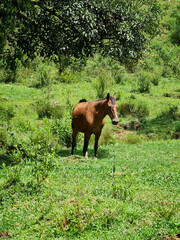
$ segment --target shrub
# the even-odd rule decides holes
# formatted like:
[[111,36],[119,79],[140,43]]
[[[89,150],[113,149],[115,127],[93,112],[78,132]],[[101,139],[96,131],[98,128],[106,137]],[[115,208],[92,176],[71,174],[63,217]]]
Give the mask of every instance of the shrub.
[[112,130],[110,129],[105,128],[105,130],[104,128],[100,137],[99,144],[100,145],[106,145],[114,143],[114,137],[112,133]]
[[119,89],[116,93],[116,101],[120,100],[122,96],[122,94],[120,90]]
[[35,72],[31,77],[30,84],[29,84],[31,87],[40,88],[48,86],[51,82],[52,83],[55,78],[57,78],[57,68],[55,71],[52,65],[52,63],[44,62],[40,61],[39,65],[38,63],[36,70],[35,68]]
[[107,57],[105,59],[102,55],[98,54],[95,54],[93,58],[89,58],[87,61],[85,69],[88,75],[90,75],[92,77],[96,77],[99,72],[99,69],[106,69],[106,71],[110,70],[111,66],[110,67],[110,62],[112,61],[111,59]]
[[0,148],[2,148],[2,147],[7,145],[7,135],[5,129],[0,129]]
[[172,42],[172,43],[176,43],[176,44],[180,45],[180,15],[179,10],[180,12],[180,6],[178,6],[177,9],[176,8],[172,14],[173,19],[171,24],[172,28],[171,26],[170,38]]
[[180,49],[179,47],[176,47],[171,44],[164,44],[158,41],[153,41],[152,48],[155,53],[157,53],[154,55],[158,56],[155,58],[159,60],[158,61],[156,64],[157,65],[154,71],[157,71],[157,68],[160,75],[160,72],[163,77],[166,77],[170,75],[179,75],[180,71],[180,65],[178,57]]
[[71,118],[67,116],[63,117],[65,118],[60,119],[56,119],[53,123],[52,129],[53,133],[53,134],[57,135],[58,140],[59,144],[61,144],[63,146],[69,147],[71,146],[72,138],[71,120]]
[[160,117],[163,117],[161,118],[165,117],[169,117],[174,119],[179,118],[178,109],[178,107],[174,105],[170,106],[170,107],[166,109],[161,112]]
[[135,103],[136,102],[128,101],[130,102],[121,103],[119,107],[118,107],[120,115],[121,115],[125,116],[130,115],[142,118],[143,117],[145,117],[149,115],[149,110],[146,104],[144,103],[139,102]]
[[22,171],[21,166],[16,166],[9,168],[5,168],[5,166],[3,166],[4,170],[3,168],[4,172],[6,172],[6,181],[3,185],[3,188],[8,188],[19,183],[20,181],[21,171],[21,169]]
[[15,111],[13,106],[11,105],[7,107],[0,106],[0,120],[3,120],[8,121],[15,116]]
[[99,72],[98,77],[95,79],[94,86],[95,89],[97,94],[96,94],[98,98],[103,98],[107,93],[108,91],[109,93],[110,84],[112,84],[113,80],[109,74],[107,70],[103,69],[100,69]]
[[112,75],[114,79],[116,84],[123,84],[124,82],[126,71],[124,67],[120,66],[117,64],[114,66],[113,65],[112,71]]
[[154,83],[152,84],[156,86],[159,85],[161,74],[162,73],[158,71],[154,71],[156,72],[152,73],[152,77],[151,82]]
[[124,139],[124,142],[127,144],[134,144],[142,142],[141,141],[141,139],[139,135],[131,134],[127,134]]
[[65,83],[70,83],[77,82],[77,75],[73,73],[73,71],[69,68],[67,68],[64,72],[63,71],[59,77],[60,82]]
[[138,74],[138,91],[141,93],[149,93],[150,91],[150,83],[152,80],[151,73],[147,72],[142,72]]
[[64,113],[63,107],[58,103],[60,102],[49,101],[45,99],[43,99],[36,102],[35,108],[38,114],[39,119],[41,119],[45,117],[50,118],[61,118],[63,115],[63,111]]

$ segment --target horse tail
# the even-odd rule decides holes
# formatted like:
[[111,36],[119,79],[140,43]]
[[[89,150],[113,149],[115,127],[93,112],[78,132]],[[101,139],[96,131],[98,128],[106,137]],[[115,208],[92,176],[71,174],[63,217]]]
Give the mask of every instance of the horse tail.
[[80,103],[83,102],[87,102],[87,100],[86,99],[82,99],[78,102]]

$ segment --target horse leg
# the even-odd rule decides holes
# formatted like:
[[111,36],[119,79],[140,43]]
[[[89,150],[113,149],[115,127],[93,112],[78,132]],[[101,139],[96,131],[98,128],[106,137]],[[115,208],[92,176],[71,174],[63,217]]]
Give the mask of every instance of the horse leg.
[[84,134],[84,141],[83,154],[85,157],[86,158],[88,158],[88,151],[87,153],[89,141],[91,134]]
[[98,144],[99,138],[101,134],[101,131],[95,134],[95,138],[94,151],[94,156],[97,157]]
[[73,129],[72,138],[72,148],[71,155],[73,155],[74,149],[76,145],[76,138],[78,133],[79,132]]

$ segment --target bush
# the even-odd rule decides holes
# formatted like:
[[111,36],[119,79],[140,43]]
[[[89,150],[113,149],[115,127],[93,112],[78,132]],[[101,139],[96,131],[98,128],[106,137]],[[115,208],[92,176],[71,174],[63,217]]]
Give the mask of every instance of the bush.
[[116,93],[116,101],[120,100],[122,96],[122,94],[120,90],[119,89]]
[[115,138],[113,134],[113,131],[110,129],[105,128],[105,130],[104,128],[100,137],[99,144],[100,145],[108,145],[114,143]]
[[168,118],[166,117],[173,118],[174,119],[179,118],[178,109],[178,107],[174,105],[172,106],[170,106],[170,107],[166,109],[161,112],[160,117],[163,117],[161,118],[165,117]]
[[[171,44],[170,44],[167,42],[166,44],[162,43],[159,41],[153,41],[152,44],[152,49],[156,56],[156,59],[158,59],[157,64],[156,62],[157,66],[154,70],[155,72],[158,70],[160,75],[161,75],[164,77],[166,77],[170,75],[179,75],[180,71],[180,65],[178,56],[180,51],[180,48]],[[153,65],[153,62],[152,63]]]
[[1,148],[7,145],[7,134],[5,130],[6,129],[0,129],[0,148]]
[[180,45],[180,12],[179,14],[180,10],[180,4],[174,11],[172,14],[173,19],[171,23],[172,28],[171,26],[170,38],[173,44],[174,43]]
[[149,93],[150,91],[150,83],[152,80],[151,73],[147,72],[144,72],[144,71],[138,74],[138,91],[141,93]]
[[158,71],[154,71],[156,72],[152,73],[152,77],[151,82],[154,83],[152,84],[156,86],[159,85],[161,74],[162,73]]
[[77,82],[77,75],[73,73],[73,71],[69,68],[67,68],[64,72],[63,71],[59,77],[60,82],[65,83],[72,83]]
[[54,135],[55,134],[57,136],[59,144],[63,146],[70,147],[72,142],[72,133],[71,122],[71,118],[67,116],[63,117],[65,118],[60,119],[56,119],[53,123],[52,130]]
[[95,79],[94,86],[95,89],[97,94],[95,95],[99,98],[103,98],[110,90],[109,91],[110,86],[113,82],[113,80],[106,69],[100,69],[99,72],[98,77]]
[[49,85],[51,77],[50,76],[50,67],[44,63],[40,63],[38,66],[37,71],[36,69],[36,73],[35,75],[36,79],[33,84],[33,87],[39,88]]
[[118,108],[119,110],[119,114],[125,116],[130,115],[141,118],[144,117],[148,116],[149,114],[149,110],[146,104],[144,103],[137,102],[137,103],[130,101],[129,102],[121,103],[119,107]]
[[[28,85],[31,87],[40,88],[48,86],[50,84],[58,78],[58,70],[53,64],[53,62],[44,62],[40,59],[38,63],[36,63],[36,66],[32,75],[30,75],[26,81],[29,80],[29,81]],[[21,79],[21,73],[19,73]],[[19,80],[22,81],[23,83],[23,80]],[[38,61],[38,60],[39,59],[35,60]],[[33,66],[30,67],[33,68]]]
[[7,121],[8,121],[15,116],[15,112],[14,107],[10,105],[11,106],[5,107],[0,106],[0,120]]
[[114,79],[116,84],[123,84],[126,77],[125,74],[126,76],[126,71],[124,67],[123,67],[118,64],[114,65],[113,66],[112,71],[112,75]]
[[62,118],[63,114],[64,111],[62,106],[59,103],[59,102],[50,101],[45,99],[43,99],[36,102],[35,109],[37,111],[39,119],[41,119],[45,117],[50,118]]
[[124,139],[124,142],[127,144],[136,144],[141,142],[141,139],[139,135],[131,134],[127,134]]

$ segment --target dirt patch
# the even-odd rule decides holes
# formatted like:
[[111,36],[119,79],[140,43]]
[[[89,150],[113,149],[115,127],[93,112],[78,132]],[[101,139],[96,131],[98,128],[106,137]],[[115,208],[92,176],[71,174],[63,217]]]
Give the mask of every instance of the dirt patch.
[[0,232],[0,239],[1,237],[4,238],[11,238],[10,233],[9,232],[5,232],[5,233]]
[[65,161],[69,162],[78,163],[80,159],[80,156],[75,156],[77,155],[73,156],[74,155],[70,156],[69,156],[64,159]]
[[117,133],[120,139],[122,138],[123,139],[126,135],[131,134],[136,134],[132,131],[125,130]]
[[120,127],[121,127],[125,130],[135,130],[135,131],[140,129],[141,125],[141,123],[139,119],[137,119],[130,121],[131,122],[121,124]]
[[179,240],[180,238],[180,234],[176,234],[178,235],[174,237],[172,236],[167,236],[164,238],[162,239],[165,240]]
[[121,140],[125,138],[127,136],[125,135],[131,134],[135,135],[137,133],[135,131],[129,130],[125,130],[124,127],[120,126],[118,126],[115,132],[116,133],[116,137]]
[[180,94],[179,93],[175,94],[170,93],[166,93],[162,95],[165,97],[174,98],[180,99]]

